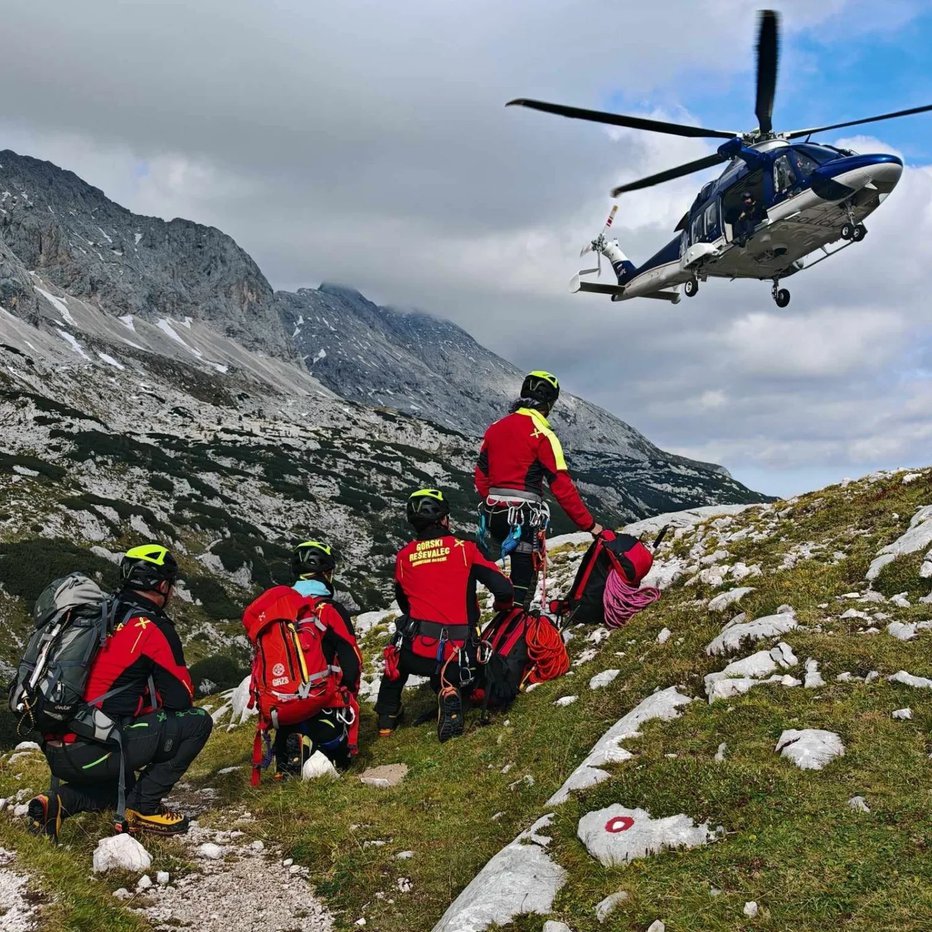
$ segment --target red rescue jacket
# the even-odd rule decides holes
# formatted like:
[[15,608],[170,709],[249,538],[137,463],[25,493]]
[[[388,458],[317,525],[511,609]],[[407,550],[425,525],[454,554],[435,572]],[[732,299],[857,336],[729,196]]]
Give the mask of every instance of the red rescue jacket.
[[543,414],[531,408],[520,408],[516,411],[493,423],[485,433],[474,475],[475,486],[482,499],[488,498],[492,489],[523,491],[542,496],[544,479],[567,516],[582,530],[588,531],[595,525],[594,519],[582,500],[569,474],[561,444]]
[[496,565],[485,558],[473,541],[459,539],[447,531],[438,528],[423,532],[418,539],[407,544],[397,555],[395,573],[395,594],[402,612],[412,619],[450,626],[473,625],[478,623],[480,612],[475,586],[480,583],[490,590],[498,603],[513,600],[513,586]]
[[[85,689],[85,700],[93,703],[109,691],[120,689],[119,693],[97,704],[113,719],[134,717],[162,708],[172,711],[179,711],[192,707],[194,690],[177,631],[169,617],[150,601],[124,594],[120,611],[131,608],[134,612],[115,629],[93,660]],[[149,691],[150,679],[155,691],[154,697]]]

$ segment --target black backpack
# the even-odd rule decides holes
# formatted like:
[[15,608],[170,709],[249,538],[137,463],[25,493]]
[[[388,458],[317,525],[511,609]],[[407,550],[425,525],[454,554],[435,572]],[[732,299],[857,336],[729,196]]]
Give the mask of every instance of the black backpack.
[[602,624],[605,618],[604,603],[605,588],[610,573],[617,572],[628,585],[638,586],[651,567],[654,552],[665,537],[669,524],[662,529],[650,548],[635,536],[604,531],[592,544],[584,555],[569,593],[564,600],[556,600],[550,604],[551,611],[566,618],[565,624],[574,623]]
[[485,691],[485,705],[492,708],[507,709],[515,700],[520,690],[529,665],[529,659],[526,637],[528,617],[523,608],[519,606],[499,613],[491,620],[482,633],[483,657],[483,687]]
[[483,631],[481,638],[482,683],[485,693],[485,708],[507,709],[527,685],[561,676],[569,670],[569,659],[560,633],[550,620],[538,612],[526,612],[521,605],[496,614]]
[[[118,599],[103,592],[95,582],[80,572],[54,580],[40,595],[33,610],[35,629],[29,640],[9,691],[9,708],[19,718],[18,731],[21,735],[31,730],[53,735],[71,732],[90,739],[105,742],[113,740],[117,725],[106,714],[84,699],[89,671],[95,656],[114,629],[116,617],[120,610]],[[95,703],[114,695],[112,691],[94,699]]]

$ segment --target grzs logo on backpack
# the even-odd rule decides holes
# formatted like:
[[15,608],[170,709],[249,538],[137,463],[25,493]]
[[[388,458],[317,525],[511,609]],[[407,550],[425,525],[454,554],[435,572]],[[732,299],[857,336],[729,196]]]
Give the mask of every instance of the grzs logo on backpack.
[[289,677],[285,676],[281,677],[275,678],[272,681],[272,686],[275,687],[287,684],[289,681]]

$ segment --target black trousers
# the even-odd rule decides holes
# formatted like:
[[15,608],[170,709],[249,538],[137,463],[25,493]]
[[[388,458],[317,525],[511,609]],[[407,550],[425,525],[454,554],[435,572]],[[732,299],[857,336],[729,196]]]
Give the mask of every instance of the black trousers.
[[279,727],[276,731],[273,746],[277,769],[281,771],[294,772],[296,768],[289,745],[289,736],[296,735],[310,739],[312,752],[318,749],[333,762],[342,764],[348,761],[347,728],[338,717],[338,709],[326,709],[307,721],[295,725]]
[[[538,572],[535,566],[536,535],[539,529],[531,524],[529,508],[521,508],[522,518],[521,532],[516,549],[510,554],[510,577],[514,590],[515,603],[529,607],[536,591]],[[492,556],[493,560],[498,555],[501,545],[513,532],[508,520],[508,508],[491,509],[483,503],[489,535],[495,546]]]
[[[200,708],[174,712],[158,711],[130,720],[122,729],[125,760],[126,806],[146,815],[158,812],[164,797],[168,795],[187,770],[209,738],[213,723],[211,717]],[[75,743],[46,742],[43,750],[53,775],[63,783],[59,790],[61,801],[67,814],[116,808],[120,765],[119,746],[78,739]]]
[[[410,675],[430,676],[430,685],[435,693],[439,693],[441,686],[441,677],[435,660],[431,658],[423,658],[416,655],[406,647],[402,647],[399,659],[399,668],[400,676],[395,680],[390,680],[383,676],[380,686],[375,709],[378,714],[394,716],[402,706],[402,692]],[[450,662],[445,671],[446,680],[453,686],[458,688],[464,696],[469,694],[475,685],[476,657],[476,646],[468,643],[463,651],[465,656],[463,665],[458,659]]]

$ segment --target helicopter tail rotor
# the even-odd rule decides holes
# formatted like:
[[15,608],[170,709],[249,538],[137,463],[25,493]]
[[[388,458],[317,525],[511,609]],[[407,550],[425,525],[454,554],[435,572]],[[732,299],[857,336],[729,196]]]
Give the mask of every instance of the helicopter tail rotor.
[[586,270],[581,270],[580,274],[587,274],[595,272],[600,276],[601,272],[601,262],[602,248],[606,243],[606,236],[612,225],[618,210],[618,204],[612,206],[612,208],[608,217],[599,235],[594,239],[585,244],[579,254],[582,257],[591,252],[596,252],[598,256],[597,265],[596,269]]
[[634,264],[630,261],[621,249],[617,240],[609,240],[608,235],[618,210],[618,205],[614,205],[599,235],[584,246],[580,253],[580,257],[584,256],[591,252],[595,252],[597,256],[597,265],[593,268],[581,269],[574,280],[578,280],[580,276],[592,275],[601,276],[601,259],[603,255],[609,260],[616,275],[619,285],[623,285],[635,268]]

